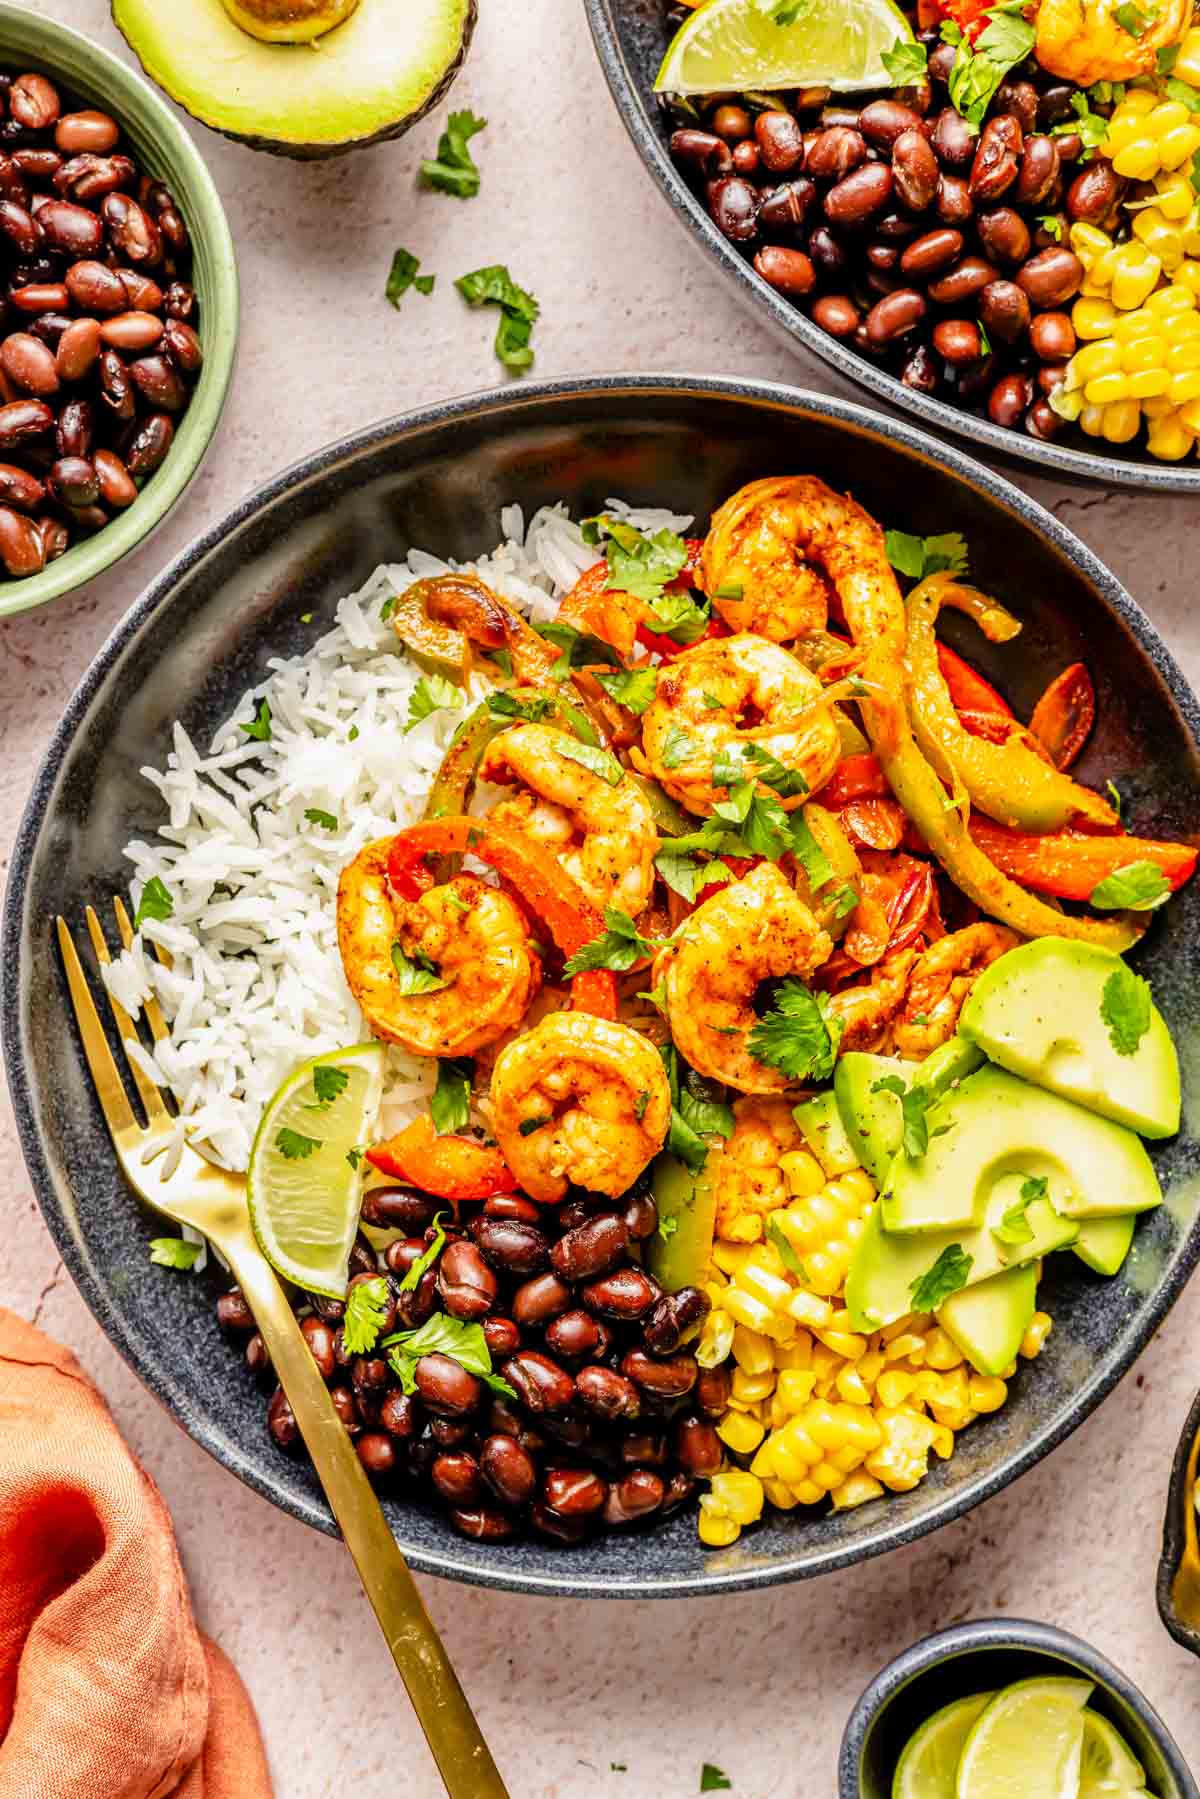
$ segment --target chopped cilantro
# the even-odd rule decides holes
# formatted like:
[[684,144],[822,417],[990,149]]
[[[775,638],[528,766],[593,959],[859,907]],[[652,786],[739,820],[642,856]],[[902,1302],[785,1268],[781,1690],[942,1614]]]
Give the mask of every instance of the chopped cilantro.
[[321,1064],[313,1070],[313,1083],[317,1105],[324,1108],[338,1098],[348,1086],[350,1077],[348,1071],[335,1065]]
[[832,880],[835,872],[832,863],[814,835],[801,809],[794,813],[790,822],[791,846],[797,861],[803,869],[813,893],[817,892]]
[[790,1079],[826,1079],[832,1072],[843,1027],[840,1020],[831,1017],[829,995],[811,992],[799,979],[789,978],[781,982],[776,990],[774,1007],[760,1018],[750,1033],[747,1046],[751,1055],[770,1066],[777,1068]]
[[732,1784],[729,1778],[723,1771],[713,1764],[706,1762],[702,1766],[699,1789],[701,1793],[718,1790],[732,1790]]
[[272,734],[272,716],[268,702],[265,697],[260,702],[253,722],[240,724],[239,728],[251,738],[260,741],[270,741]]
[[510,1385],[492,1372],[491,1356],[482,1327],[478,1322],[464,1322],[443,1313],[434,1313],[420,1328],[397,1333],[383,1341],[389,1352],[389,1361],[405,1393],[411,1395],[416,1391],[415,1368],[422,1356],[436,1353],[449,1356],[469,1372],[482,1379],[491,1390],[513,1399],[517,1397]]
[[1107,135],[1109,121],[1106,116],[1092,111],[1086,95],[1076,92],[1071,97],[1071,106],[1075,116],[1060,122],[1051,128],[1051,135],[1079,134],[1086,154],[1084,160],[1093,155]]
[[554,743],[556,752],[563,757],[585,768],[612,787],[620,785],[624,778],[625,771],[621,764],[610,751],[585,743],[576,742],[564,736]]
[[945,570],[958,574],[965,573],[967,568],[967,546],[960,533],[947,533],[924,538],[898,530],[889,530],[885,535],[885,550],[889,561],[898,572],[914,580],[920,580],[931,574]]
[[189,1270],[193,1268],[204,1246],[198,1243],[179,1238],[164,1238],[150,1240],[150,1259],[152,1263],[177,1270]]
[[1035,40],[1034,26],[1024,18],[1020,3],[992,6],[986,14],[988,23],[971,48],[960,35],[954,40],[959,50],[949,76],[948,91],[951,102],[968,123],[978,129],[996,92],[1007,73],[1031,53]]
[[776,1248],[786,1269],[796,1277],[803,1284],[807,1285],[808,1277],[804,1264],[784,1232],[776,1214],[769,1213],[766,1220],[766,1237]]
[[656,1233],[663,1241],[667,1241],[672,1236],[677,1233],[679,1226],[677,1217],[670,1215],[666,1215],[661,1219]]
[[1154,910],[1162,905],[1170,895],[1171,887],[1160,867],[1152,861],[1142,860],[1121,866],[1094,887],[1089,897],[1092,905],[1102,909]]
[[967,1284],[974,1259],[963,1251],[961,1244],[956,1243],[946,1246],[928,1271],[910,1283],[913,1311],[923,1313],[936,1311],[949,1297]]
[[858,906],[860,899],[860,894],[851,883],[844,883],[829,897],[828,902],[833,908],[834,917],[840,919],[846,916]]
[[404,294],[412,287],[422,294],[428,295],[433,289],[435,277],[430,275],[419,276],[420,259],[403,247],[395,250],[385,286],[385,297],[395,308],[399,308]]
[[890,49],[882,53],[881,60],[893,85],[899,87],[917,84],[926,78],[928,66],[927,48],[921,43],[898,38]]
[[346,1152],[346,1160],[353,1170],[357,1171],[362,1161],[364,1153],[361,1147],[355,1146]]
[[598,671],[595,679],[611,699],[637,716],[641,716],[655,699],[657,672],[652,668],[608,672]]
[[554,702],[550,695],[538,695],[529,700],[522,700],[507,692],[499,691],[488,694],[486,703],[488,709],[494,716],[511,717],[530,723],[541,722],[552,709]]
[[553,1114],[541,1114],[523,1120],[519,1123],[518,1130],[521,1137],[528,1137],[553,1121]]
[[276,1146],[284,1157],[289,1160],[303,1160],[308,1158],[321,1146],[322,1140],[302,1134],[288,1127],[283,1127],[278,1132],[275,1141]]
[[1156,52],[1156,73],[1160,75],[1170,75],[1174,68],[1178,57],[1179,45],[1171,44],[1159,48]]
[[430,1102],[430,1113],[437,1135],[461,1131],[469,1121],[471,1087],[474,1075],[474,1063],[472,1059],[441,1058],[438,1063],[436,1087]]
[[165,921],[173,915],[173,899],[160,877],[154,875],[144,886],[136,910],[134,922],[135,930],[140,929],[145,920]]
[[1101,1014],[1114,1049],[1120,1056],[1130,1056],[1135,1053],[1151,1022],[1153,1005],[1149,984],[1122,963],[1107,979],[1102,991]]
[[872,1084],[872,1092],[886,1091],[895,1095],[901,1102],[903,1125],[903,1149],[910,1159],[919,1160],[928,1150],[929,1134],[926,1113],[939,1096],[927,1089],[908,1087],[901,1076],[893,1074],[882,1077]]
[[1017,1201],[1005,1211],[999,1224],[992,1229],[992,1234],[1001,1242],[1007,1245],[1018,1245],[1032,1240],[1034,1232],[1025,1215],[1030,1203],[1047,1198],[1048,1182],[1046,1178],[1029,1176],[1023,1181]]
[[1050,236],[1057,241],[1061,241],[1063,232],[1063,223],[1061,215],[1051,213],[1037,217],[1037,224]]
[[586,633],[582,633],[562,620],[554,619],[536,626],[540,635],[560,649],[560,657],[549,671],[549,679],[556,681],[566,680],[572,666],[595,663],[620,666],[614,649],[602,640]]
[[605,932],[586,944],[565,963],[564,972],[569,976],[596,969],[606,969],[618,972],[627,971],[643,958],[653,955],[661,945],[657,940],[650,940],[641,936],[633,920],[621,909],[609,906],[604,911]]
[[678,726],[672,725],[668,730],[661,749],[660,758],[663,767],[667,769],[675,769],[691,761],[699,759],[703,754],[701,746]]
[[304,813],[305,820],[328,831],[336,831],[338,827],[338,820],[335,815],[319,808],[307,808]]
[[1131,0],[1125,1],[1114,9],[1113,18],[1123,31],[1136,39],[1142,37],[1152,22],[1151,15],[1143,11]]
[[420,166],[421,178],[426,185],[461,198],[473,197],[479,191],[480,173],[467,146],[469,139],[485,128],[487,122],[467,109],[449,114],[446,128],[439,138],[436,159],[423,160]]
[[409,997],[444,989],[452,983],[441,976],[430,959],[419,954],[411,960],[405,953],[399,941],[394,941],[391,948],[391,959],[398,979],[400,995]]
[[410,731],[438,710],[460,708],[463,700],[462,691],[447,679],[437,674],[422,675],[409,697],[406,730]]
[[535,357],[529,345],[533,325],[539,314],[538,302],[530,293],[516,285],[505,265],[492,265],[468,273],[455,281],[455,286],[469,305],[476,307],[487,304],[499,306],[501,314],[494,345],[496,356],[511,373],[522,373],[532,365]]
[[344,1346],[347,1353],[355,1355],[369,1354],[375,1347],[387,1313],[390,1295],[386,1280],[380,1275],[369,1280],[357,1282],[348,1291],[343,1322]]
[[446,1243],[446,1234],[441,1221],[446,1214],[439,1212],[433,1220],[434,1236],[424,1251],[406,1272],[400,1283],[400,1292],[414,1291],[418,1286],[423,1276],[435,1263]]

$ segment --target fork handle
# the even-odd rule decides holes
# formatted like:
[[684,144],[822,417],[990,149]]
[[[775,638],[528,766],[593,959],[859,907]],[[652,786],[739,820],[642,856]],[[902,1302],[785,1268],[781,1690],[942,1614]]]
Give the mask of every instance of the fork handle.
[[224,1233],[216,1240],[245,1295],[335,1517],[418,1718],[450,1799],[509,1799],[509,1795],[411,1573],[397,1545],[354,1446],[337,1413],[277,1277],[246,1228]]

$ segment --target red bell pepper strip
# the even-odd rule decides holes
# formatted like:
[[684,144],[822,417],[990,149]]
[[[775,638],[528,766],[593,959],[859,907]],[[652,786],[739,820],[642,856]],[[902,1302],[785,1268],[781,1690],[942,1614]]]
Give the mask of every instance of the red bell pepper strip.
[[947,645],[939,641],[937,645],[938,663],[956,709],[986,712],[998,712],[1011,717],[1011,709],[996,690],[968,663]]
[[[394,836],[388,858],[388,879],[398,896],[413,901],[435,884],[435,877],[425,863],[426,856],[471,853],[512,882],[526,903],[548,927],[556,944],[567,959],[604,932],[603,920],[577,885],[549,852],[526,843],[522,838],[485,819],[460,816],[425,821]],[[571,979],[572,1007],[610,1019],[617,1018],[616,980],[609,970],[589,970]]]
[[1031,890],[1073,900],[1087,901],[1096,886],[1115,871],[1138,861],[1150,861],[1160,868],[1174,891],[1192,876],[1200,853],[1194,846],[1117,835],[1070,831],[1040,836],[1010,830],[974,813],[969,826],[971,838],[1004,873]]
[[1076,662],[1068,666],[1050,683],[1034,708],[1029,727],[1033,736],[1043,744],[1051,761],[1059,769],[1068,769],[1081,752],[1094,723],[1096,709],[1094,687],[1088,670],[1082,662]]
[[837,765],[829,779],[820,790],[820,804],[836,811],[855,799],[888,797],[891,791],[877,757],[870,752],[846,757]]
[[498,1149],[461,1136],[436,1134],[431,1118],[423,1114],[400,1133],[366,1150],[367,1160],[379,1171],[408,1183],[426,1193],[453,1201],[482,1200],[497,1194],[514,1192],[518,1181]]

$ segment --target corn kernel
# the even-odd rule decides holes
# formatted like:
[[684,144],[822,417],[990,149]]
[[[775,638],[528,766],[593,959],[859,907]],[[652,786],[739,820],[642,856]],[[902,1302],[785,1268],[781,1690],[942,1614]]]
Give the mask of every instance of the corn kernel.
[[792,1197],[808,1197],[819,1193],[825,1184],[825,1175],[815,1157],[805,1149],[788,1152],[780,1156],[778,1165]]
[[698,1517],[698,1536],[705,1546],[719,1548],[727,1547],[735,1543],[741,1533],[741,1526],[734,1520],[711,1508],[707,1503],[709,1496],[704,1494],[700,1500],[700,1509]]
[[1085,397],[1089,404],[1100,406],[1106,406],[1112,402],[1130,397],[1130,378],[1117,372],[1096,377],[1085,384]]
[[1165,217],[1175,222],[1185,220],[1191,212],[1195,199],[1195,194],[1187,174],[1173,172],[1159,177],[1157,183],[1157,204]]
[[1121,368],[1124,373],[1131,374],[1165,367],[1167,348],[1166,340],[1160,335],[1151,334],[1122,345]]
[[773,1439],[770,1447],[771,1463],[776,1477],[781,1478],[792,1486],[807,1480],[809,1468],[814,1464],[801,1456],[787,1441],[777,1441]]
[[931,1446],[941,1460],[948,1460],[954,1451],[954,1434],[948,1427],[938,1423],[935,1427],[935,1433],[932,1439]]
[[839,1255],[830,1253],[833,1249],[843,1247],[836,1244],[836,1240],[830,1240],[828,1249],[810,1251],[805,1259],[805,1272],[809,1288],[819,1296],[827,1298],[837,1293],[843,1282],[849,1259],[848,1250]]
[[1071,248],[1087,268],[1113,247],[1111,237],[1097,227],[1082,221],[1071,225],[1069,233],[1069,243]]
[[711,1497],[728,1514],[744,1525],[755,1521],[761,1516],[763,1499],[762,1483],[748,1471],[733,1469],[720,1472],[711,1478]]
[[732,1376],[731,1397],[754,1406],[770,1397],[775,1388],[776,1376],[773,1368],[762,1374],[748,1374],[744,1369],[736,1367]]
[[1166,352],[1165,365],[1171,373],[1193,372],[1200,369],[1200,336],[1172,342]]
[[729,1288],[723,1297],[724,1309],[737,1321],[755,1331],[769,1334],[774,1322],[772,1308],[761,1300],[746,1292],[738,1284]]
[[1118,314],[1109,300],[1092,298],[1076,300],[1071,313],[1072,324],[1078,337],[1085,340],[1102,339],[1109,337]]
[[865,1449],[848,1444],[843,1447],[828,1453],[824,1460],[829,1465],[839,1470],[844,1477],[860,1466],[866,1453]]
[[788,1281],[770,1273],[752,1260],[748,1260],[738,1276],[735,1284],[740,1291],[760,1301],[773,1312],[778,1311],[791,1296],[793,1289]]
[[739,1323],[733,1331],[732,1344],[732,1353],[739,1370],[751,1375],[764,1374],[775,1368],[775,1354],[771,1342],[759,1333]]
[[1126,376],[1127,392],[1118,398],[1140,399],[1158,396],[1167,392],[1171,378],[1164,366],[1143,370]]
[[1173,171],[1188,163],[1200,146],[1200,129],[1189,123],[1183,123],[1157,137],[1157,150],[1160,166]]
[[716,1426],[716,1434],[734,1454],[750,1455],[762,1442],[765,1432],[761,1423],[734,1407],[727,1411]]
[[1104,374],[1119,371],[1122,363],[1122,348],[1118,342],[1106,339],[1090,344],[1085,348],[1076,352],[1070,363],[1071,375],[1076,378],[1076,384],[1081,385]]
[[1113,274],[1111,292],[1114,305],[1123,311],[1135,309],[1143,305],[1156,287],[1162,272],[1160,259],[1142,245],[1124,244],[1116,255],[1120,258]]
[[926,1338],[913,1332],[903,1334],[893,1339],[887,1346],[884,1359],[889,1363],[906,1359],[917,1352],[927,1359],[928,1347]]
[[1122,140],[1125,134],[1115,135],[1110,131],[1109,140],[1115,147],[1111,158],[1114,171],[1127,179],[1151,180],[1162,165],[1157,141],[1153,137],[1139,135],[1126,142]]
[[1101,435],[1103,429],[1104,409],[1097,405],[1085,405],[1079,414],[1078,421],[1081,429],[1088,435],[1097,436]]
[[870,1350],[857,1362],[856,1371],[863,1381],[869,1385],[874,1383],[886,1365],[886,1359],[883,1353],[877,1350]]
[[870,1404],[871,1390],[862,1380],[856,1364],[850,1363],[841,1369],[835,1378],[834,1385],[840,1399],[846,1402],[865,1406]]
[[883,1496],[886,1489],[876,1480],[865,1473],[853,1473],[837,1488],[833,1489],[829,1496],[834,1510],[848,1510]]
[[815,1333],[819,1341],[832,1353],[848,1361],[855,1361],[866,1352],[867,1342],[865,1337],[857,1333],[841,1330],[832,1329],[823,1331],[819,1330]]
[[774,1363],[777,1371],[792,1370],[806,1371],[811,1365],[813,1342],[807,1331],[797,1331],[793,1340],[786,1345],[779,1344],[774,1346]]
[[964,1359],[962,1353],[950,1337],[938,1326],[931,1331],[926,1341],[926,1361],[931,1368],[942,1372],[960,1367]]
[[1160,459],[1174,461],[1180,460],[1191,451],[1194,441],[1194,431],[1189,429],[1178,413],[1153,422],[1147,436],[1147,447],[1151,454]]
[[1140,408],[1141,415],[1148,420],[1172,417],[1176,410],[1172,403],[1166,395],[1146,399],[1140,402],[1128,402],[1129,405],[1137,404]]
[[1107,442],[1120,443],[1132,441],[1138,434],[1141,410],[1138,400],[1129,398],[1110,403],[1103,408],[1101,432]]
[[777,1389],[782,1405],[789,1414],[800,1413],[812,1397],[816,1377],[813,1372],[788,1369],[778,1374]]
[[1175,77],[1194,87],[1200,88],[1200,28],[1191,28],[1184,35],[1180,42],[1172,72]]
[[[772,1433],[779,1430],[787,1421],[790,1414],[779,1395],[778,1387],[769,1402],[767,1422],[768,1428]],[[762,1472],[752,1467],[754,1472]]]
[[771,1438],[769,1436],[759,1447],[750,1462],[749,1471],[764,1483],[770,1479],[776,1478],[776,1468],[772,1452]]
[[750,1252],[749,1246],[727,1243],[717,1239],[713,1244],[712,1259],[720,1270],[732,1277],[736,1277],[747,1262]]
[[881,1404],[889,1408],[899,1407],[910,1396],[916,1386],[918,1377],[899,1370],[889,1370],[880,1376],[876,1386],[876,1394]]
[[815,1505],[820,1503],[826,1496],[825,1490],[810,1479],[805,1479],[792,1485],[792,1490],[798,1503],[806,1505]]
[[1139,119],[1155,111],[1159,103],[1158,97],[1152,90],[1131,88],[1126,91],[1114,113],[1114,117],[1127,117]]
[[1196,306],[1196,297],[1186,284],[1173,283],[1152,293],[1145,302],[1145,310],[1160,320],[1164,315],[1193,311]]
[[832,1315],[832,1309],[826,1301],[801,1289],[792,1294],[787,1303],[786,1310],[789,1316],[801,1325],[814,1329],[827,1327]]
[[1138,214],[1133,221],[1133,233],[1154,254],[1158,257],[1164,271],[1170,274],[1181,266],[1185,255],[1183,234],[1177,226],[1168,221],[1159,208],[1149,207]]
[[733,1318],[721,1307],[715,1306],[706,1317],[695,1353],[697,1364],[705,1368],[716,1367],[725,1361],[731,1352],[735,1334],[735,1324]]
[[769,1479],[764,1482],[764,1491],[766,1498],[775,1509],[784,1511],[794,1509],[800,1502],[794,1490],[781,1480]]
[[943,1379],[941,1375],[932,1371],[921,1371],[916,1378],[912,1396],[923,1405],[941,1397],[943,1390]]
[[827,1461],[822,1461],[810,1470],[809,1480],[825,1494],[839,1486],[844,1478],[843,1471]]
[[971,1409],[978,1413],[991,1413],[1001,1408],[1007,1396],[1007,1387],[1004,1381],[993,1377],[976,1376],[968,1380],[968,1396]]

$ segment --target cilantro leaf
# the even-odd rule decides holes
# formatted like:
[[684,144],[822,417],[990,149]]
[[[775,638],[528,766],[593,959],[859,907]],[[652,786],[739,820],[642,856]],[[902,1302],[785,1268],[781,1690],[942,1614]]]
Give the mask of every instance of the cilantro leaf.
[[1170,75],[1174,68],[1178,57],[1179,45],[1167,45],[1159,48],[1156,52],[1156,73],[1160,75]]
[[731,1107],[719,1096],[724,1091],[718,1083],[710,1081],[689,1066],[683,1063],[680,1072],[678,1099],[678,1110],[683,1121],[698,1135],[718,1136],[725,1140],[731,1137],[734,1129],[734,1119]]
[[706,1762],[702,1766],[699,1791],[703,1793],[718,1790],[732,1790],[732,1784],[727,1775],[713,1764]]
[[410,731],[439,709],[458,709],[463,703],[463,692],[447,679],[437,674],[422,675],[409,697],[406,730]]
[[889,530],[885,535],[885,550],[889,561],[898,572],[914,580],[920,580],[931,574],[946,570],[959,574],[966,572],[968,563],[967,547],[961,533],[947,533],[924,538],[901,531]]
[[927,48],[924,44],[897,38],[891,49],[882,53],[881,60],[893,85],[898,87],[916,84],[926,79],[928,64]]
[[152,1263],[177,1270],[186,1271],[193,1268],[204,1246],[198,1243],[179,1238],[157,1238],[150,1241],[150,1259]]
[[650,940],[641,936],[633,920],[621,909],[609,906],[604,911],[605,931],[575,953],[564,965],[564,972],[569,976],[596,969],[605,969],[624,973],[645,957],[652,956],[661,945],[657,940]]
[[789,978],[780,983],[776,992],[774,1007],[760,1018],[750,1033],[747,1046],[751,1055],[770,1066],[777,1068],[790,1079],[826,1079],[832,1072],[843,1027],[840,1020],[830,1017],[830,1000],[828,994],[812,993],[800,980]]
[[835,919],[840,919],[846,916],[858,906],[861,896],[851,883],[843,883],[829,898],[827,903],[832,906]]
[[949,1297],[967,1284],[974,1259],[964,1252],[961,1243],[946,1246],[929,1269],[910,1284],[913,1312],[935,1312]]
[[368,1354],[375,1348],[388,1308],[390,1295],[387,1283],[383,1276],[376,1276],[370,1280],[358,1282],[350,1287],[347,1295],[343,1324],[345,1350],[350,1354]]
[[1166,82],[1166,93],[1168,100],[1183,104],[1191,112],[1200,111],[1200,92],[1188,82],[1172,76]]
[[643,715],[655,698],[657,676],[654,668],[643,668],[609,673],[597,671],[596,681],[614,701],[637,716]]
[[496,716],[516,718],[524,722],[534,723],[541,722],[553,708],[554,702],[550,695],[538,695],[527,701],[521,700],[509,692],[498,691],[488,694],[486,703],[489,711]]
[[1142,37],[1152,22],[1151,15],[1142,11],[1132,0],[1125,0],[1124,4],[1118,6],[1114,9],[1113,18],[1123,31],[1136,39]]
[[1063,233],[1063,222],[1061,216],[1057,214],[1046,214],[1038,217],[1036,222],[1046,233],[1057,241],[1061,241]]
[[444,1058],[439,1060],[436,1087],[430,1102],[430,1113],[437,1135],[461,1131],[469,1121],[471,1087],[474,1075],[474,1061],[469,1058]]
[[265,697],[260,702],[254,720],[250,723],[243,723],[238,727],[250,738],[260,741],[270,741],[272,734],[272,716],[268,702]]
[[1089,897],[1091,905],[1103,909],[1153,910],[1162,905],[1170,895],[1171,887],[1160,867],[1152,861],[1144,860],[1122,866],[1099,882],[1093,889]]
[[1034,26],[1023,17],[1019,6],[999,5],[991,8],[986,15],[988,23],[977,39],[973,48],[964,41],[961,34],[951,40],[943,29],[944,39],[957,43],[957,55],[949,76],[948,89],[951,102],[968,123],[979,128],[991,101],[1007,72],[1031,53],[1035,40]]
[[349,1072],[337,1066],[323,1064],[317,1066],[313,1072],[313,1085],[318,1105],[322,1107],[328,1106],[344,1092],[349,1083]]
[[536,625],[539,634],[560,649],[561,655],[549,671],[549,678],[554,681],[566,680],[572,666],[595,663],[619,666],[619,660],[613,648],[601,639],[580,631],[562,620],[554,619]]
[[362,1148],[358,1146],[354,1146],[346,1152],[346,1161],[356,1172],[360,1166],[363,1158],[364,1152]]
[[1017,1201],[1005,1211],[999,1224],[992,1227],[992,1234],[1002,1243],[1008,1245],[1018,1245],[1032,1240],[1034,1232],[1025,1215],[1030,1203],[1047,1198],[1048,1184],[1046,1177],[1029,1176],[1023,1181]]
[[391,959],[398,979],[400,995],[409,997],[444,989],[452,983],[441,976],[429,958],[419,955],[412,959],[406,955],[399,941],[394,941],[391,948]]
[[654,860],[656,870],[668,888],[693,903],[705,886],[712,884],[726,884],[732,877],[731,870],[720,860],[701,862],[694,854],[679,849],[668,839]]
[[518,1130],[521,1137],[528,1137],[553,1121],[553,1115],[548,1113],[524,1119],[519,1123]]
[[609,565],[605,589],[627,592],[650,605],[660,599],[666,586],[680,575],[686,564],[687,550],[684,539],[664,528],[650,537],[621,522],[618,536],[616,524],[603,515],[599,521],[603,530],[609,534],[604,553]]
[[420,259],[401,246],[394,253],[385,287],[385,298],[398,310],[404,294],[412,287],[426,295],[433,290],[435,276],[419,276]]
[[704,1141],[683,1117],[678,1107],[673,1105],[664,1148],[679,1159],[694,1173],[699,1172],[707,1162],[708,1148]]
[[790,822],[791,846],[797,861],[803,869],[813,893],[817,892],[832,880],[835,872],[832,863],[819,843],[800,809],[793,814]]
[[135,914],[134,925],[135,930],[139,929],[147,918],[162,922],[173,916],[173,899],[160,877],[154,876],[144,885]]
[[585,768],[611,786],[620,785],[624,778],[624,767],[610,751],[562,736],[554,745],[556,753]]
[[339,827],[339,821],[335,815],[316,807],[305,809],[304,816],[306,821],[329,831],[336,831]]
[[400,1292],[406,1292],[415,1290],[426,1272],[433,1266],[445,1245],[446,1234],[441,1222],[446,1213],[438,1212],[433,1221],[434,1236],[422,1254],[408,1269],[400,1283]]
[[475,307],[492,303],[502,309],[494,345],[496,356],[511,372],[522,373],[533,364],[534,356],[529,344],[533,325],[539,314],[538,301],[515,283],[505,265],[490,265],[458,278],[454,285],[468,304]]
[[1114,1049],[1120,1056],[1130,1056],[1135,1053],[1151,1022],[1153,1007],[1151,992],[1148,983],[1122,963],[1107,979],[1102,991],[1101,1014]]
[[908,1087],[901,1076],[894,1074],[882,1077],[873,1083],[871,1092],[885,1091],[895,1095],[901,1101],[902,1117],[902,1140],[904,1152],[911,1160],[919,1160],[928,1150],[929,1134],[926,1113],[939,1096],[930,1089]]
[[777,1250],[786,1269],[796,1277],[803,1284],[807,1285],[808,1277],[804,1264],[784,1232],[776,1214],[769,1213],[766,1220],[766,1237]]
[[513,1399],[517,1397],[510,1385],[492,1372],[491,1356],[482,1327],[478,1322],[464,1322],[442,1313],[435,1313],[419,1328],[394,1334],[383,1341],[389,1351],[389,1362],[400,1380],[403,1392],[410,1394],[416,1391],[415,1366],[422,1356],[436,1353],[445,1355],[456,1361],[468,1372],[481,1378],[491,1390]]
[[298,1132],[288,1127],[282,1127],[277,1134],[275,1144],[286,1160],[306,1160],[322,1145],[322,1140]]
[[699,759],[703,754],[702,747],[678,726],[671,725],[664,740],[660,754],[660,758],[663,768],[675,769],[691,761]]
[[469,139],[485,128],[487,121],[466,110],[450,113],[445,130],[439,138],[436,158],[422,161],[419,172],[425,185],[462,198],[474,197],[480,188],[480,173],[467,146]]
[[1050,135],[1079,134],[1085,151],[1093,154],[1107,136],[1109,121],[1105,115],[1092,112],[1086,95],[1076,92],[1071,97],[1071,104],[1075,117],[1060,122],[1052,127]]

